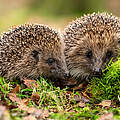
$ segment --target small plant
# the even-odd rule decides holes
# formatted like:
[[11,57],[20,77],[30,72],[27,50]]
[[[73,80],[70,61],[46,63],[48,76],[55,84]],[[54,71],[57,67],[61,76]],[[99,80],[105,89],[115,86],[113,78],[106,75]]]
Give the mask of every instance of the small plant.
[[68,95],[66,90],[67,88],[62,89],[62,90],[58,87],[54,87],[52,84],[47,82],[48,81],[43,78],[40,78],[40,80],[36,82],[40,85],[39,86],[35,91],[39,94],[40,98],[39,107],[43,107],[42,106],[45,108],[50,109],[56,109],[56,111],[64,111],[67,106],[68,108],[67,104],[68,106],[72,101],[72,104],[75,100],[74,99],[74,94],[73,96],[69,96],[69,93]]
[[0,77],[0,98],[1,100],[1,96],[3,92],[5,98],[7,97],[5,96],[9,93],[10,89],[10,83],[8,83],[3,79],[5,78]]
[[93,94],[92,95],[92,97],[94,100],[101,101],[107,99],[112,100],[117,102],[120,101],[119,99],[120,95],[120,59],[117,59],[119,60],[115,62],[110,65],[110,63],[105,70],[106,72],[107,70],[106,75],[103,70],[103,74],[104,73],[101,79],[97,78],[93,78],[88,88],[89,93]]

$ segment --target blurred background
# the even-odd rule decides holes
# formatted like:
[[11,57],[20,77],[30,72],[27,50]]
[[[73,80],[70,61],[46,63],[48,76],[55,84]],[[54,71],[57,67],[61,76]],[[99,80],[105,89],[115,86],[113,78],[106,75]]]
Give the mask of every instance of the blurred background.
[[79,17],[84,14],[95,12],[107,12],[112,13],[117,16],[120,16],[120,0],[0,0],[0,32],[6,31],[13,26],[16,26],[20,24],[29,23],[33,23],[46,24],[54,28],[59,29],[59,28],[63,30],[64,26],[65,26],[71,21]]

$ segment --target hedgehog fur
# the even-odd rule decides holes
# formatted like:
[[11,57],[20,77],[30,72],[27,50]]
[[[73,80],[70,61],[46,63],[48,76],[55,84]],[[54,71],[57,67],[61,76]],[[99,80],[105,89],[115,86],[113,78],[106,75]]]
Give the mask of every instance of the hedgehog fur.
[[91,13],[93,14],[89,14],[77,19],[72,22],[65,28],[64,33],[64,39],[66,48],[65,49],[65,53],[67,66],[69,70],[71,75],[76,78],[78,78],[82,81],[94,76],[101,76],[101,73],[103,69],[104,69],[111,59],[116,62],[120,45],[120,19],[117,17],[111,14],[105,13]]
[[56,77],[60,78],[64,76],[66,74],[68,74],[68,72],[65,61],[64,52],[63,42],[58,32],[49,27],[45,25],[35,24],[26,24],[14,28],[12,29],[8,32],[3,33],[0,38],[0,75],[8,79],[12,79],[18,77],[22,78],[23,77],[34,79],[35,79],[41,76],[50,77]]

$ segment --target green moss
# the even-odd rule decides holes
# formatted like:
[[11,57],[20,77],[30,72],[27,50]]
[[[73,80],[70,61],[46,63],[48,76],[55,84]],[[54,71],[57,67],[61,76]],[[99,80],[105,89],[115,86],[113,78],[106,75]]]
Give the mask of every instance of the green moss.
[[119,101],[120,91],[120,59],[117,59],[119,60],[115,62],[110,65],[108,65],[108,67],[102,72],[107,71],[106,75],[105,73],[104,73],[101,79],[97,78],[93,78],[88,88],[88,90],[91,90],[88,92],[92,94],[92,98],[98,101],[101,101],[107,99],[112,100],[117,102]]

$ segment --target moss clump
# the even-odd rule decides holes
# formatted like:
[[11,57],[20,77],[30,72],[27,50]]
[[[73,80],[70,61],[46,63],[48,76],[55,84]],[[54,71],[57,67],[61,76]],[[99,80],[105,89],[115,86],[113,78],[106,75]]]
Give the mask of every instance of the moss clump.
[[118,61],[115,62],[110,65],[110,63],[107,67],[103,72],[106,71],[107,71],[107,72],[103,74],[102,78],[98,79],[100,78],[93,78],[89,86],[88,87],[89,94],[90,93],[92,94],[92,98],[95,100],[100,101],[107,99],[112,100],[117,102],[120,101],[120,97],[119,99],[120,95],[120,59],[119,57]]

